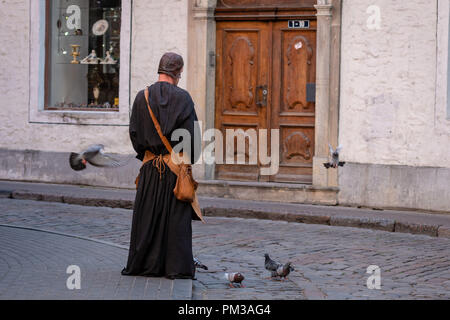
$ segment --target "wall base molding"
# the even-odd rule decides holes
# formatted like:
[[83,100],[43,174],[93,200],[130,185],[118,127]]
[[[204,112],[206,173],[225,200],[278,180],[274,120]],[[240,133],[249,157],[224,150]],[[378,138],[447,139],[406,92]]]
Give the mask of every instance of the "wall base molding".
[[347,163],[344,167],[339,169],[339,186],[340,190],[338,200],[340,205],[371,207],[389,209],[414,209],[432,211],[450,212],[450,168],[424,167],[416,167],[392,165],[379,165],[369,164]]

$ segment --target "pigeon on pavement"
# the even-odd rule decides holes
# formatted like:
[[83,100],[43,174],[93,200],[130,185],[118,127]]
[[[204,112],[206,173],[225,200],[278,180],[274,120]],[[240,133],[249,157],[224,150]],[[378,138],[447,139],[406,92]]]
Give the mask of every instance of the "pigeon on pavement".
[[294,269],[292,266],[291,262],[289,262],[283,265],[280,265],[276,271],[272,271],[272,277],[279,277],[285,279],[287,278],[291,271],[294,271]]
[[276,272],[280,265],[282,265],[277,262],[272,260],[268,254],[266,252],[265,257],[265,266],[266,270],[273,272]]
[[286,279],[290,272],[295,270],[294,269],[291,263],[289,262],[285,264],[282,264],[271,259],[269,255],[265,253],[265,266],[266,270],[270,271],[271,273],[272,278],[280,277]]
[[86,164],[88,163],[96,167],[119,167],[125,165],[122,163],[110,156],[103,153],[104,147],[103,145],[94,145],[78,154],[76,153],[71,153],[70,158],[70,165],[73,170],[77,171],[81,171],[87,168]]
[[225,279],[230,282],[229,283],[230,287],[235,288],[234,284],[236,284],[240,286],[240,287],[244,287],[244,284],[243,286],[242,281],[246,278],[240,273],[225,273]]
[[205,269],[203,270],[208,270],[208,267],[200,262],[197,258],[194,258],[194,264],[196,268]]

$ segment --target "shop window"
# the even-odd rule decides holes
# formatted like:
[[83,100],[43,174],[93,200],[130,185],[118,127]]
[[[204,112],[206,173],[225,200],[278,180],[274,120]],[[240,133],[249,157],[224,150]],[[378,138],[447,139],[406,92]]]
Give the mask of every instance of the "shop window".
[[122,0],[47,0],[46,7],[46,57],[45,80],[45,110],[106,111],[119,111],[120,47],[122,8]]

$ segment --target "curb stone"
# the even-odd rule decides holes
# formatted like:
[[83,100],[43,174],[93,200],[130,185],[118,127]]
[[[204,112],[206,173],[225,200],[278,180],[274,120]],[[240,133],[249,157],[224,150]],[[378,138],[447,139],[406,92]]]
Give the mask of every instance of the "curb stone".
[[450,228],[441,226],[440,228],[439,226],[438,233],[438,237],[445,238],[446,238],[450,239]]
[[287,214],[286,219],[287,222],[292,222],[308,224],[309,224],[331,225],[330,224],[331,217],[329,216],[316,215],[306,214]]
[[419,234],[428,235],[434,237],[438,237],[438,232],[439,226],[432,225],[418,224],[410,223],[396,222],[395,227],[395,231],[393,232],[398,232],[415,234]]
[[12,191],[2,190],[0,190],[0,198],[12,198]]
[[353,217],[332,217],[330,221],[330,226],[352,227],[370,229],[385,231],[390,232],[394,232],[396,223],[394,220],[384,219],[355,218]]
[[11,194],[11,198],[13,199],[20,200],[42,201],[43,197],[41,194],[30,193],[30,192],[13,191]]
[[[121,200],[106,199],[96,198],[82,198],[71,196],[72,197],[67,196],[63,196],[61,202],[68,204],[87,206],[94,207],[107,207],[116,208],[129,209],[133,209],[133,201]],[[55,201],[58,202],[60,201]]]
[[[329,216],[306,213],[295,213],[253,210],[244,208],[223,208],[207,205],[201,209],[205,216],[218,217],[249,218],[265,220],[284,221],[297,223],[325,225],[343,227],[351,227],[384,231],[426,235],[434,237],[450,238],[450,228],[436,225],[418,224],[401,222],[390,219],[384,219],[361,217]],[[102,207],[119,208],[133,210],[134,201],[117,199],[107,199],[88,197],[64,196],[53,195],[49,194],[23,191],[0,191],[0,198],[10,198],[18,200],[24,200],[54,202],[76,205],[95,207]]]

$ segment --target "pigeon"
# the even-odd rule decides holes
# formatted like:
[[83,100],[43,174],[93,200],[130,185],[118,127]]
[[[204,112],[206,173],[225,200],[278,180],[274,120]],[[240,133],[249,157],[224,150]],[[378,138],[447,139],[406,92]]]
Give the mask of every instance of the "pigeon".
[[270,271],[271,273],[272,278],[280,277],[286,279],[290,272],[295,270],[294,269],[289,261],[286,265],[285,263],[284,265],[271,259],[269,255],[265,253],[265,266],[266,270]]
[[342,149],[342,145],[338,146],[336,150],[333,150],[332,146],[329,144],[330,153],[331,159],[331,161],[327,163],[324,163],[324,165],[327,169],[332,168],[338,168],[339,166],[342,167],[345,165],[345,162],[340,162],[339,159],[339,155]]
[[203,264],[196,258],[194,258],[194,264],[196,268],[205,269],[203,270],[208,270],[208,267]]
[[236,287],[232,284],[237,284],[241,287],[245,287],[244,286],[242,283],[242,281],[246,278],[240,273],[225,273],[225,279],[230,282],[229,283],[230,287],[234,288]]
[[272,271],[272,276],[273,278],[278,277],[286,279],[288,275],[289,275],[291,271],[294,271],[294,269],[292,266],[291,262],[289,262],[283,265],[279,265],[279,266],[276,271]]
[[87,168],[86,164],[88,163],[96,167],[119,167],[125,165],[110,156],[103,153],[104,147],[103,145],[93,145],[84,151],[78,154],[76,153],[71,153],[70,158],[70,165],[73,170],[77,171],[81,171]]
[[278,262],[272,260],[268,254],[266,252],[265,257],[265,266],[266,270],[273,272],[276,272],[280,265]]

